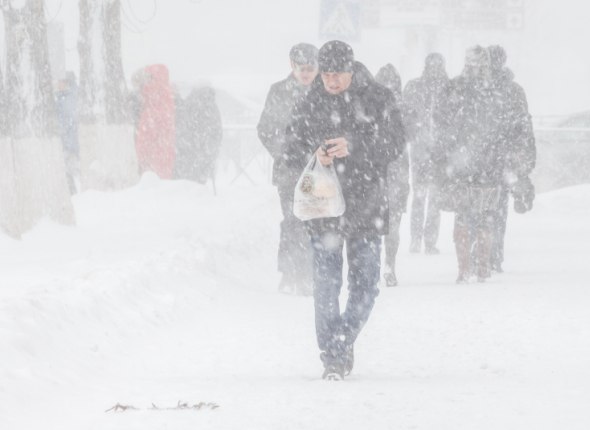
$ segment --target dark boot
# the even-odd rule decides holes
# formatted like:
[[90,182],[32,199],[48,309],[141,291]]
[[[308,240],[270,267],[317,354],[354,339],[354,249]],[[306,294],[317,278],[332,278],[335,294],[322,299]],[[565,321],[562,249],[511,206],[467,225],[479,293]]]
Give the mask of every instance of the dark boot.
[[398,282],[395,274],[392,270],[391,272],[386,272],[384,275],[384,277],[386,284],[387,287],[393,287],[398,285]]
[[460,224],[455,223],[454,232],[454,239],[458,265],[458,274],[457,283],[467,283],[470,275],[470,261],[471,241],[468,227]]
[[436,246],[432,245],[427,245],[429,246],[425,246],[425,254],[430,255],[436,255],[440,254],[440,251]]
[[422,248],[422,240],[420,239],[415,239],[415,238],[411,240],[410,251],[410,253],[420,253]]
[[322,379],[329,380],[343,380],[346,374],[345,365],[343,361],[338,357],[334,357],[330,352],[326,351],[321,351],[320,358],[324,366],[324,371],[322,375]]
[[397,280],[395,272],[395,257],[393,260],[394,264],[386,264],[384,271],[383,277],[385,281],[387,287],[393,287],[398,285]]
[[350,374],[354,366],[354,344],[351,344],[346,346],[345,350],[344,365],[344,375],[347,376]]

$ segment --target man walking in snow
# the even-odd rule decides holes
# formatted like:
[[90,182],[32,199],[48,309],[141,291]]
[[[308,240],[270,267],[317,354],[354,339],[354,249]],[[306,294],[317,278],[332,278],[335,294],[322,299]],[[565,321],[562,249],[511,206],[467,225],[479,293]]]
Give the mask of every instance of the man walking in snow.
[[78,86],[76,82],[76,77],[73,72],[67,71],[64,79],[61,79],[58,83],[58,90],[56,94],[56,107],[58,118],[63,151],[65,160],[66,172],[66,176],[69,188],[71,194],[75,194],[77,190],[76,182],[79,178],[79,154],[78,129],[79,121]]
[[[404,139],[401,118],[391,91],[377,83],[364,65],[355,61],[352,48],[342,41],[331,41],[324,44],[319,51],[318,58],[320,76],[316,78],[306,98],[295,108],[295,118],[288,131],[287,163],[302,171],[310,157],[316,157],[322,165],[334,165],[340,182],[346,206],[345,213],[341,217],[315,219],[307,222],[313,248],[313,266],[315,317],[317,340],[321,352],[320,357],[324,367],[323,379],[341,379],[353,369],[353,345],[362,328],[367,321],[379,291],[381,247],[381,236],[388,233],[388,206],[386,182],[387,165],[397,158],[402,150]],[[348,298],[344,312],[340,312],[339,297],[343,281],[343,251],[345,242],[348,267]]]
[[210,86],[194,87],[183,100],[179,94],[176,101],[176,152],[175,177],[195,181],[201,184],[205,184],[209,178],[214,182],[216,161],[220,150],[223,135],[221,114],[217,105],[215,90]]
[[[384,250],[385,252],[383,276],[387,287],[397,286],[398,283],[395,270],[396,266],[396,257],[399,249],[400,239],[400,229],[402,214],[406,212],[409,189],[409,158],[406,144],[404,142],[402,152],[397,159],[388,165],[387,172],[387,183],[389,206],[389,233],[384,236]],[[388,63],[380,69],[375,76],[375,80],[389,89],[393,92],[395,100],[399,109],[403,111],[402,88],[401,78],[397,70],[392,64]]]
[[490,276],[489,261],[491,245],[491,223],[492,215],[498,204],[499,189],[502,178],[502,169],[497,167],[502,151],[496,143],[501,133],[502,120],[494,115],[497,111],[496,102],[490,87],[490,62],[487,50],[479,45],[467,50],[464,70],[461,75],[452,81],[450,93],[440,117],[445,125],[444,141],[447,163],[446,169],[448,180],[455,185],[453,192],[455,197],[454,210],[455,214],[454,237],[459,272],[456,283],[467,283],[472,274],[476,274],[479,282],[483,282]]
[[505,150],[504,159],[504,179],[501,188],[498,207],[493,216],[492,237],[492,245],[490,259],[491,269],[497,272],[503,272],[502,265],[504,259],[504,238],[508,213],[509,193],[512,188],[516,201],[521,197],[518,191],[526,187],[530,182],[529,176],[535,165],[536,157],[535,141],[531,116],[528,111],[528,105],[524,89],[514,81],[514,75],[511,70],[505,67],[507,56],[505,51],[500,45],[494,45],[487,48],[490,57],[491,71],[491,84],[494,94],[500,101],[498,115],[506,123],[506,132],[498,143]]
[[421,77],[410,81],[406,86],[404,92],[404,123],[408,133],[412,178],[411,237],[410,252],[421,253],[423,240],[425,254],[438,254],[437,244],[440,224],[440,211],[437,203],[439,188],[443,167],[440,162],[438,143],[438,125],[435,121],[435,113],[442,97],[447,94],[450,81],[445,70],[445,62],[443,56],[438,53],[431,53],[426,57],[424,70]]
[[453,209],[455,213],[454,238],[459,272],[456,283],[467,283],[472,275],[476,275],[478,282],[483,282],[491,276],[490,265],[493,219],[498,207],[501,187],[504,180],[505,159],[507,155],[506,122],[499,113],[503,109],[502,100],[494,93],[491,83],[491,73],[489,52],[481,46],[475,46],[467,50],[465,66],[462,75],[452,80],[450,92],[440,113],[439,119],[444,124],[441,143],[445,147],[447,183],[454,185],[449,188],[454,198]]
[[312,293],[311,248],[308,235],[302,222],[293,215],[293,200],[294,190],[300,171],[287,165],[285,161],[285,130],[291,119],[294,105],[305,97],[317,73],[317,48],[311,44],[301,43],[292,47],[290,52],[291,72],[287,78],[272,85],[267,96],[266,101],[257,129],[259,138],[273,159],[273,184],[277,186],[283,217],[280,227],[280,238],[278,254],[278,270],[283,274],[278,288],[282,292],[308,295]]

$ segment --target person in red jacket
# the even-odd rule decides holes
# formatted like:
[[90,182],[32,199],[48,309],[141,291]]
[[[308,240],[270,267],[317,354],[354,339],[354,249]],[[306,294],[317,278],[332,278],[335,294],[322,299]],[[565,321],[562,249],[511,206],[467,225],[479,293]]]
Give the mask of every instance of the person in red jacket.
[[135,143],[140,173],[147,171],[153,171],[162,179],[171,179],[173,175],[175,160],[175,108],[173,92],[169,82],[169,72],[165,65],[157,64],[145,67],[142,76],[142,82],[140,92],[140,107],[138,121],[136,127],[136,138]]

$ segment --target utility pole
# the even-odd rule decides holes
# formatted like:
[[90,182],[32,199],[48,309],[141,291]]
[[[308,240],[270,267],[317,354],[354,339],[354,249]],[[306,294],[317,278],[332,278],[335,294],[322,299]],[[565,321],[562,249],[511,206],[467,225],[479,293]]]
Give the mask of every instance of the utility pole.
[[8,114],[8,125],[11,136],[17,138],[34,136],[41,137],[56,136],[57,122],[49,64],[47,38],[47,27],[45,21],[43,0],[28,0],[21,8],[14,8],[9,2],[4,10],[7,50],[6,81],[6,90],[7,102],[10,107]]

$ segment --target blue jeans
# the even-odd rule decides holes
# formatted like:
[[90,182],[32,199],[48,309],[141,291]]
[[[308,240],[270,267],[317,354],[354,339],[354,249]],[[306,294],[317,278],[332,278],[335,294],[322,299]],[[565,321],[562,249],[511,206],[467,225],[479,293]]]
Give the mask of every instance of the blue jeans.
[[[335,233],[328,233],[320,236],[312,236],[312,241],[314,262],[313,266],[315,314],[317,340],[320,350],[327,352],[334,360],[344,359],[345,349],[354,343],[362,328],[368,319],[379,291],[381,240],[380,236],[351,238],[345,239]],[[340,313],[339,297],[343,281],[343,247],[345,240],[348,266],[348,284],[349,294],[344,312]]]

